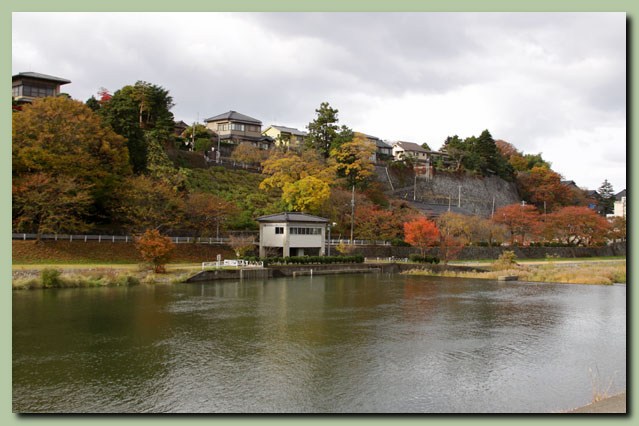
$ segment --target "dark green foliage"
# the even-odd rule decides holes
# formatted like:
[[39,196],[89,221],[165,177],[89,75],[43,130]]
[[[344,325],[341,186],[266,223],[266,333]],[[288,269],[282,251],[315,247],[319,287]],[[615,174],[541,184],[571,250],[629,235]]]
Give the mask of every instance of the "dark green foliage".
[[611,214],[615,211],[614,210],[615,194],[614,193],[613,187],[606,178],[602,184],[597,191],[598,195],[598,199],[599,203],[602,208],[602,215]]
[[91,96],[85,103],[92,111],[96,112],[100,110],[101,106],[100,102],[93,96]]
[[172,98],[166,90],[159,86],[138,80],[134,86],[128,85],[115,92],[110,100],[104,103],[100,111],[106,123],[110,125],[115,132],[127,138],[131,164],[135,173],[142,173],[146,171],[149,152],[149,148],[145,139],[145,132],[155,130],[157,137],[161,138],[163,142],[170,142],[174,124],[173,115],[170,111],[173,105]]
[[440,259],[439,258],[435,256],[431,256],[427,255],[423,256],[418,254],[410,254],[409,256],[409,260],[413,262],[426,263],[434,264],[438,264],[440,263]]
[[307,125],[308,133],[305,142],[306,147],[315,150],[320,153],[324,158],[328,158],[331,150],[338,148],[342,144],[351,140],[354,136],[352,130],[343,125],[341,127],[337,124],[339,120],[337,116],[338,110],[331,107],[328,102],[323,102],[316,111],[317,115],[316,119]]
[[493,138],[488,130],[484,130],[479,137],[472,136],[467,138],[462,141],[457,135],[447,138],[444,143],[442,150],[448,153],[452,160],[452,167],[454,171],[460,171],[464,170],[485,176],[497,175],[503,179],[511,181],[514,177],[514,169],[502,155],[497,147]]

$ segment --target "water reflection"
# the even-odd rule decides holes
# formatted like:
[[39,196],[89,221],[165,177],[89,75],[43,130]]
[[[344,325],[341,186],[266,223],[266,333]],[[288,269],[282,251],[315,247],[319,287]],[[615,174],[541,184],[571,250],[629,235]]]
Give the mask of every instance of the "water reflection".
[[28,412],[546,412],[582,405],[590,400],[591,384],[588,369],[595,366],[602,377],[616,377],[612,391],[625,389],[625,287],[576,286],[495,282],[371,274],[130,288],[14,292],[13,361],[14,411]]

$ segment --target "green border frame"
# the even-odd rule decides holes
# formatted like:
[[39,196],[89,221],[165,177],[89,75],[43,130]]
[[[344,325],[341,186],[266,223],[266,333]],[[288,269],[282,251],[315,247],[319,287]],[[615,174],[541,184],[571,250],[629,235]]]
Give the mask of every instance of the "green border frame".
[[[631,164],[635,162],[636,153],[632,146],[636,139],[631,126],[637,98],[637,87],[631,80],[631,69],[637,75],[637,33],[636,20],[639,15],[639,2],[635,0],[386,0],[214,0],[117,0],[107,1],[57,0],[6,0],[0,3],[0,26],[1,44],[0,67],[7,79],[11,72],[11,13],[22,11],[96,11],[269,11],[379,11],[468,11],[479,12],[500,11],[539,12],[588,11],[595,12],[614,11],[627,13],[628,47],[628,72],[627,145]],[[514,421],[528,423],[540,421],[553,423],[632,422],[634,416],[572,416],[564,415],[542,416],[519,416],[515,419],[509,416],[385,416],[347,417],[323,416],[291,417],[239,416],[183,417],[124,417],[104,416],[82,417],[56,416],[19,416],[12,414],[11,379],[11,287],[5,284],[0,306],[3,342],[1,348],[2,369],[0,373],[2,402],[0,418],[3,425],[40,423],[44,421],[56,424],[85,423],[107,424],[195,422],[200,423],[208,422],[241,424],[257,422],[271,424],[286,422],[324,423],[328,422],[368,424],[395,421],[406,423],[439,422],[449,424],[476,422],[483,424]],[[0,91],[0,104],[5,112],[0,117],[0,134],[4,143],[0,144],[0,169],[2,173],[0,183],[4,196],[0,216],[4,225],[0,230],[0,268],[7,280],[11,281],[11,248],[10,203],[11,161],[10,142],[11,138],[10,101],[8,84],[6,90]],[[630,354],[636,354],[637,340],[635,324],[637,316],[628,309],[628,365],[627,392],[629,413],[636,407],[636,393],[629,388],[636,383],[636,371],[630,364]],[[627,172],[630,178],[627,185],[632,194],[630,198],[630,224],[629,253],[635,253],[634,227],[635,213],[633,208],[635,196],[634,185],[636,175],[629,166]],[[628,306],[637,306],[637,294],[631,290]],[[630,263],[628,285],[632,286],[633,266]]]

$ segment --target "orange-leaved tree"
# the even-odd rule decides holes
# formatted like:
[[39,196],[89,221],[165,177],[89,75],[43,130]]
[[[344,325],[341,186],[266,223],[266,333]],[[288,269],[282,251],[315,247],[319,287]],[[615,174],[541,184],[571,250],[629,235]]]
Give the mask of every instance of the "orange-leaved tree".
[[530,205],[511,204],[500,208],[496,210],[493,216],[493,221],[506,227],[510,233],[511,237],[510,243],[513,244],[517,236],[521,237],[521,244],[524,244],[526,235],[532,234],[536,231],[539,224],[539,215],[538,211],[534,206]]
[[154,229],[145,231],[141,236],[136,238],[135,246],[144,260],[152,264],[156,273],[165,273],[166,271],[165,265],[168,263],[175,248],[174,244],[167,236],[162,236],[158,230]]
[[404,229],[405,241],[410,244],[419,248],[422,256],[424,256],[426,248],[434,246],[439,242],[440,234],[438,229],[435,223],[425,218],[419,218],[412,221],[404,223]]
[[584,207],[571,206],[565,207],[547,216],[546,226],[547,238],[559,241],[566,244],[587,246],[605,241],[608,235],[611,226],[609,222],[590,208]]

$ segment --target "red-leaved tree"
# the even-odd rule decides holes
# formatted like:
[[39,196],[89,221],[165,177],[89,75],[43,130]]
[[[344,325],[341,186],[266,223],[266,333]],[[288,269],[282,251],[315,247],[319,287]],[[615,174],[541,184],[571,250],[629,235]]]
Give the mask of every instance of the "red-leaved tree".
[[517,237],[521,237],[521,244],[524,244],[526,235],[531,235],[536,231],[539,225],[539,215],[538,211],[534,206],[530,205],[511,204],[500,208],[496,210],[493,216],[493,221],[506,227],[511,235],[510,243],[513,244]]
[[148,230],[136,239],[135,245],[144,260],[152,264],[156,273],[165,273],[166,271],[165,265],[170,259],[175,247],[174,243],[167,236],[162,236],[158,230],[154,229],[152,230]]
[[545,231],[548,239],[555,240],[567,244],[587,246],[605,241],[611,226],[609,222],[590,208],[571,206],[565,207],[547,216]]
[[440,234],[438,229],[435,223],[425,218],[417,218],[419,219],[404,223],[404,233],[406,242],[420,249],[421,255],[424,256],[426,249],[435,245],[439,242]]

